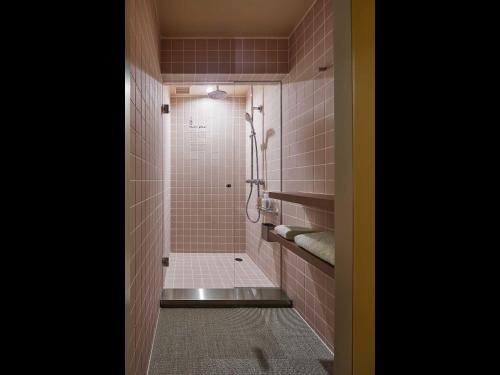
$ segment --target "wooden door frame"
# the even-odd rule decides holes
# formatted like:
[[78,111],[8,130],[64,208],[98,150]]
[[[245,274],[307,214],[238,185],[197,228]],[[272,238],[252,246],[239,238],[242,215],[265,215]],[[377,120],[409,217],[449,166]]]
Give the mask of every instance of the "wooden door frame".
[[335,214],[336,244],[335,347],[334,374],[339,375],[375,374],[375,191],[375,0],[333,0],[334,54],[334,111],[335,133],[336,187],[336,210]]

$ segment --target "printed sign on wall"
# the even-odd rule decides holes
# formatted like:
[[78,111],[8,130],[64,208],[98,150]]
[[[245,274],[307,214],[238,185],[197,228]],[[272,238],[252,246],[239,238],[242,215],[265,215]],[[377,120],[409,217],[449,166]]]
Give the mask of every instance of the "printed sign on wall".
[[192,151],[191,159],[199,159],[199,152],[205,152],[207,145],[207,138],[206,123],[198,122],[200,123],[194,123],[191,117],[189,123],[187,127],[189,149],[191,153]]

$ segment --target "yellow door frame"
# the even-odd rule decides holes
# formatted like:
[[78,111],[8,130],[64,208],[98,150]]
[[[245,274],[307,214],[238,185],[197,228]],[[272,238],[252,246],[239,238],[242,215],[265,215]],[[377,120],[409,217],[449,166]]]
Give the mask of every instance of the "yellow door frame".
[[352,0],[352,71],[353,93],[353,228],[353,337],[352,341],[353,349],[353,375],[375,374],[375,0]]
[[375,0],[333,0],[334,54],[334,101],[336,180],[336,210],[335,214],[336,236],[335,358],[334,363],[334,374],[339,375],[366,375],[375,373],[375,183],[375,4]]

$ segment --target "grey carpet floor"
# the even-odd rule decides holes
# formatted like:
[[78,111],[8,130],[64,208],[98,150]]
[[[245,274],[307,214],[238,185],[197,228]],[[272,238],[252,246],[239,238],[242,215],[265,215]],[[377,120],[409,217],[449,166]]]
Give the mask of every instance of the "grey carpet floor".
[[333,374],[333,355],[324,345],[293,309],[285,308],[165,308],[161,309],[150,362],[149,375],[186,375],[273,374]]

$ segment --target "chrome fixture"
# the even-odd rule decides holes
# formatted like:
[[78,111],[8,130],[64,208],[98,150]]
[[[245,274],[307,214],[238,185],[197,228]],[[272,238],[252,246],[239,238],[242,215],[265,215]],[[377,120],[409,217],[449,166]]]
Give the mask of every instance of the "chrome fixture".
[[[253,124],[253,120],[252,115],[251,117],[246,111],[245,116],[246,121],[250,123],[251,125],[251,131],[250,138],[255,137],[256,135]],[[253,172],[253,166],[252,168],[252,174]],[[252,159],[252,164],[253,162],[253,157]],[[253,142],[252,140],[252,144],[253,146]],[[253,148],[252,151],[253,153]]]
[[[255,128],[253,122],[253,111],[256,109],[262,112],[263,108],[262,105],[255,107],[253,105],[253,84],[251,87],[251,101],[252,99],[251,107],[252,115],[245,113],[245,119],[251,126],[251,132],[250,136],[251,140],[251,178],[245,181],[250,184],[250,191],[247,199],[246,206],[246,215],[249,220],[253,223],[258,223],[261,214],[259,209],[258,212],[258,216],[255,221],[250,218],[248,211],[248,207],[249,203],[253,190],[254,183],[257,187],[257,198],[261,197],[260,196],[260,186],[264,185],[264,181],[259,178],[259,172],[258,151]],[[254,151],[255,149],[256,169],[256,179],[254,179]]]
[[259,208],[259,211],[270,214],[275,215],[279,215],[279,211],[278,208]]
[[219,86],[217,84],[217,89],[208,93],[208,96],[212,99],[225,99],[227,95],[227,92],[222,90],[219,90]]
[[264,180],[260,179],[247,179],[246,182],[247,183],[259,185],[265,185],[265,184]]

